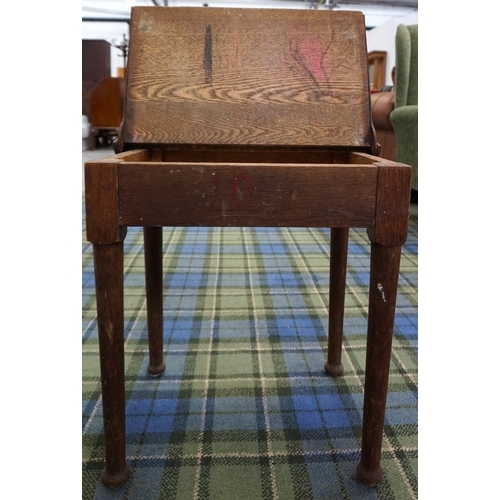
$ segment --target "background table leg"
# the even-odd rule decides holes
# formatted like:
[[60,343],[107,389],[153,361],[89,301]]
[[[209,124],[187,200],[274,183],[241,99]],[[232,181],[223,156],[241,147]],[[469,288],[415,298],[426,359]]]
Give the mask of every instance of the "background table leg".
[[146,290],[147,304],[148,332],[150,362],[147,369],[150,375],[155,376],[159,376],[165,369],[165,364],[163,358],[163,277],[162,262],[163,258],[162,237],[162,227],[144,227],[143,231],[144,237]]
[[103,412],[106,464],[102,477],[103,484],[110,488],[116,488],[124,484],[130,476],[130,468],[126,462],[125,437],[125,388],[124,365],[124,334],[123,261],[123,242],[106,245],[93,245],[99,341]]
[[349,228],[331,228],[330,279],[329,316],[327,361],[325,365],[325,370],[333,376],[338,376],[343,373],[344,368],[341,362],[343,329],[345,294]]

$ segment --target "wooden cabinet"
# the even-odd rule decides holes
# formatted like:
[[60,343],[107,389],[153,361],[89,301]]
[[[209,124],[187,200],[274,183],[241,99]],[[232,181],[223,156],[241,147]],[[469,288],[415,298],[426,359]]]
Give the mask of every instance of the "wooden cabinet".
[[82,40],[82,114],[90,117],[90,94],[101,78],[111,76],[111,46],[106,40]]

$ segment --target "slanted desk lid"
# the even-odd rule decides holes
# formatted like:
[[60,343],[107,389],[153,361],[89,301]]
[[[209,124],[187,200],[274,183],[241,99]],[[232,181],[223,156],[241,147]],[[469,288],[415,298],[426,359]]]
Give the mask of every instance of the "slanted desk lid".
[[370,97],[366,50],[364,16],[359,12],[300,10],[146,7],[134,7],[132,12],[125,112],[120,141],[131,146],[159,144],[190,145],[326,146],[343,148],[370,149],[372,143]]

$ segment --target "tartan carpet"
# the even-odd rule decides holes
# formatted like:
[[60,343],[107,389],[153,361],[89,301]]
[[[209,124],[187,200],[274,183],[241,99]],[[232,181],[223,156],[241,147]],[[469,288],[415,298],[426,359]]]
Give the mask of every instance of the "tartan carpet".
[[324,373],[323,366],[326,358],[329,256],[329,229],[247,228],[164,228],[164,347],[166,370],[160,378],[150,378],[145,371],[148,361],[142,230],[130,227],[125,243],[125,341],[127,458],[133,472],[128,484],[115,491],[107,490],[100,481],[104,457],[96,311],[91,245],[83,237],[83,446],[82,499],[190,500],[199,499],[231,500],[270,499],[417,499],[417,219],[411,218],[408,239],[402,255],[382,456],[384,477],[377,487],[364,486],[354,476],[360,453],[369,274],[369,241],[364,230],[350,229],[343,352],[344,376],[334,379]]

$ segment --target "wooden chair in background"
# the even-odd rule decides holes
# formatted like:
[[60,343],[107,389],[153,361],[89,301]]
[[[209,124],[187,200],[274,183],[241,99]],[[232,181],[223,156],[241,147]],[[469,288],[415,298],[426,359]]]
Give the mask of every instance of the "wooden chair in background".
[[108,488],[123,485],[130,473],[125,454],[123,243],[128,225],[144,227],[146,288],[150,350],[149,373],[159,376],[165,367],[163,356],[162,226],[331,227],[331,255],[328,353],[325,368],[333,377],[342,375],[341,353],[348,238],[349,227],[367,228],[371,244],[371,259],[368,326],[361,459],[357,469],[358,477],[367,484],[377,484],[382,476],[380,461],[401,248],[407,237],[411,174],[411,167],[372,156],[377,148],[372,125],[366,51],[364,18],[359,12],[252,9],[133,7],[124,119],[113,157],[88,162],[85,167],[86,184],[87,238],[93,244],[94,254],[106,459],[102,481]]

